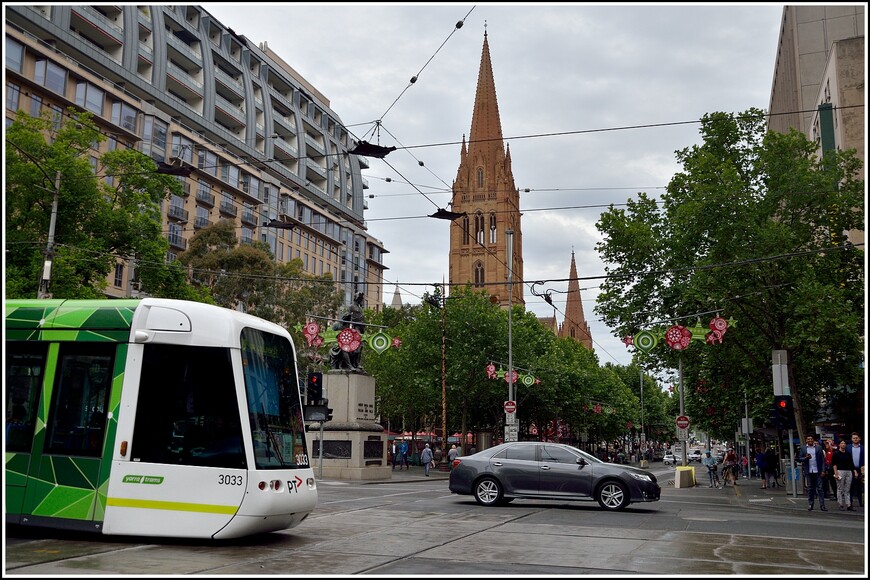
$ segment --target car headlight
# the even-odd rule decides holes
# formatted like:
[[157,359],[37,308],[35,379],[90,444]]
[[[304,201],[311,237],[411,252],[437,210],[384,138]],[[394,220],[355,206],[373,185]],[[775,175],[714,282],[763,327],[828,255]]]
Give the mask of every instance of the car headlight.
[[652,480],[648,475],[644,474],[631,472],[630,474],[633,478],[644,481],[651,482],[652,482]]

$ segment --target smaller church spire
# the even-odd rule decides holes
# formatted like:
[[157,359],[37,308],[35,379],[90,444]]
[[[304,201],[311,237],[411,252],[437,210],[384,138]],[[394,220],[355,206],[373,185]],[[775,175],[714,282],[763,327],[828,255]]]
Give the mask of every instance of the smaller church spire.
[[466,145],[465,134],[463,133],[462,139],[461,156],[461,160],[465,159],[467,155],[467,150]]

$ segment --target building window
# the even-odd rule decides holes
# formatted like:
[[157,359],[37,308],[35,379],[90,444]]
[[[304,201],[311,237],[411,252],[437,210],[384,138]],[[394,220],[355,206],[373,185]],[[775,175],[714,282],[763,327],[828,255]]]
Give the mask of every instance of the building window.
[[10,37],[6,37],[5,42],[6,61],[5,62],[6,68],[18,73],[22,72],[23,54],[23,45],[22,45]]
[[37,60],[35,66],[34,81],[40,85],[58,94],[65,95],[66,75],[66,71],[61,67],[55,63],[49,60]]
[[112,122],[131,132],[136,133],[137,125],[137,113],[136,109],[125,103],[121,102],[114,102],[112,105]]
[[142,153],[147,155],[158,161],[162,161],[165,157],[168,125],[156,118],[151,116],[145,116],[143,123],[143,132]]
[[484,173],[482,168],[478,168],[477,173],[477,184],[478,188],[482,188],[483,186],[484,177]]
[[491,212],[489,218],[489,243],[492,244],[496,243],[497,239],[497,227],[496,216],[494,212]]
[[221,167],[221,179],[234,187],[239,188],[239,169],[238,167],[227,162],[222,162]]
[[82,81],[77,83],[75,101],[77,105],[89,111],[101,116],[103,115],[104,92],[100,89],[89,83]]
[[205,149],[198,149],[198,168],[213,176],[217,176],[218,160],[218,156],[214,153]]
[[41,112],[42,106],[42,97],[38,95],[31,95],[31,104],[30,115],[33,117],[39,117]]
[[121,263],[116,263],[115,267],[114,278],[114,286],[117,288],[123,288],[123,283],[124,265]]
[[192,164],[193,154],[193,144],[191,140],[177,133],[172,135],[172,145],[171,154],[173,158],[179,158]]
[[7,83],[7,98],[6,105],[7,109],[14,112],[18,110],[20,97],[20,86],[12,83]]
[[485,227],[484,222],[484,215],[479,211],[474,214],[474,234],[475,242],[480,245],[484,245],[484,231]]
[[482,287],[484,284],[484,274],[485,274],[483,266],[481,262],[477,262],[474,266],[474,287]]
[[461,226],[462,228],[461,237],[462,241],[462,245],[468,245],[470,241],[471,236],[470,229],[470,221],[467,215],[462,218]]
[[53,131],[59,131],[61,127],[63,118],[63,111],[61,107],[57,105],[49,105],[49,109],[51,110],[51,125]]

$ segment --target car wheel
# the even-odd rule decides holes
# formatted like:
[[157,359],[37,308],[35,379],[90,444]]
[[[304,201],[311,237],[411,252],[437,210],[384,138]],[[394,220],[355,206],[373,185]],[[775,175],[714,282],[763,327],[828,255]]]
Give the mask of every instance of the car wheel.
[[600,506],[604,509],[612,511],[620,510],[626,507],[629,503],[630,499],[625,485],[617,481],[607,481],[598,489],[597,496],[597,500]]
[[501,486],[495,479],[487,477],[478,481],[475,485],[474,492],[474,496],[476,500],[480,505],[489,506],[496,505],[502,501],[503,494]]

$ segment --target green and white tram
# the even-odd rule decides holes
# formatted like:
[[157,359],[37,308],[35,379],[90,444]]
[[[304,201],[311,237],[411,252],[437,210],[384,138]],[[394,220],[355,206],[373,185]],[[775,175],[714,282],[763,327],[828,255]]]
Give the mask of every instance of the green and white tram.
[[5,523],[128,535],[225,539],[290,528],[300,524],[317,505],[317,488],[306,445],[294,345],[288,332],[279,326],[247,314],[196,302],[148,298],[141,300],[7,300],[5,318]]

